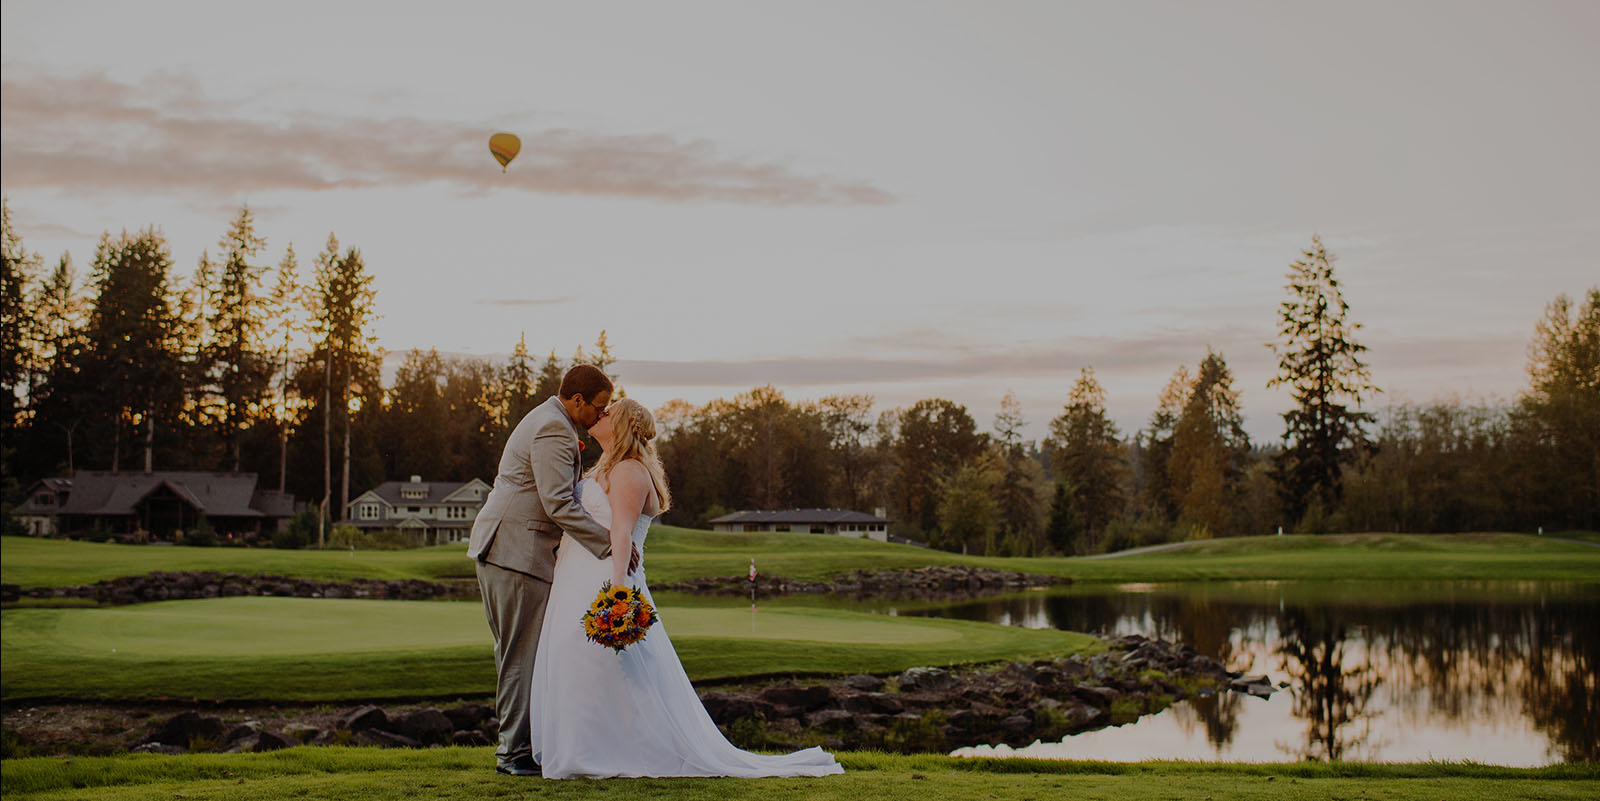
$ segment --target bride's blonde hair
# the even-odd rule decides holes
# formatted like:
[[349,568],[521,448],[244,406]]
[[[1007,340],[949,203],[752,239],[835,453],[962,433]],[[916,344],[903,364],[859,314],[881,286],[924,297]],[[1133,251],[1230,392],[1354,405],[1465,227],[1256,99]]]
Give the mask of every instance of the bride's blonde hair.
[[589,472],[609,490],[611,472],[618,464],[630,459],[640,462],[648,472],[660,504],[658,514],[666,512],[671,507],[671,497],[664,471],[653,442],[657,432],[653,415],[639,402],[630,398],[624,398],[611,405],[608,412],[612,422],[612,446],[604,450],[600,459]]

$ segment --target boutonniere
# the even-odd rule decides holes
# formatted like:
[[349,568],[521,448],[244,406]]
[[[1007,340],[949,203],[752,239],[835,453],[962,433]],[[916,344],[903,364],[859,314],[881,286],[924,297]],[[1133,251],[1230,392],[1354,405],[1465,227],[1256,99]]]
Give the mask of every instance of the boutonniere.
[[580,439],[579,446],[580,453],[586,449],[586,443]]

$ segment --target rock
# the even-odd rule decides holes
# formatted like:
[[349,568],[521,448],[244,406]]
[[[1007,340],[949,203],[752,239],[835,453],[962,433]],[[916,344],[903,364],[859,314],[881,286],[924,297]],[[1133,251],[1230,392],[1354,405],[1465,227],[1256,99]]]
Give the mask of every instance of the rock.
[[728,725],[738,720],[749,717],[756,717],[758,713],[757,705],[751,699],[741,695],[726,693],[708,693],[701,697],[703,705],[714,722],[720,725]]
[[956,678],[948,671],[940,668],[928,667],[912,667],[903,672],[899,678],[899,688],[901,692],[919,692],[938,691],[950,688],[957,683]]
[[1268,697],[1275,691],[1269,679],[1263,675],[1248,675],[1232,679],[1229,683],[1229,689],[1234,691],[1247,693],[1261,697]]
[[493,710],[483,705],[466,705],[444,710],[443,713],[456,729],[477,729],[488,719],[493,716]]
[[1068,680],[1081,678],[1089,674],[1090,666],[1077,657],[1072,657],[1058,663],[1057,668],[1060,672],[1061,677]]
[[491,744],[490,739],[480,731],[474,730],[456,730],[451,737],[451,744],[459,746],[485,746]]
[[855,718],[851,713],[836,709],[824,709],[806,715],[806,725],[811,728],[818,729],[831,729],[836,730],[854,728],[855,724]]
[[353,732],[359,732],[375,728],[385,728],[388,724],[388,718],[384,710],[377,706],[367,705],[353,710],[345,714],[338,722],[338,727]]
[[268,731],[263,731],[257,735],[257,742],[251,750],[256,753],[277,750],[294,746],[301,743],[288,737]]
[[833,699],[831,690],[824,684],[810,687],[783,686],[768,688],[758,695],[759,700],[773,705],[791,707],[802,712],[814,711],[830,703]]
[[185,753],[186,749],[181,747],[157,742],[153,742],[140,745],[130,750],[133,753],[181,754]]
[[1016,714],[1007,717],[1000,721],[999,728],[1007,738],[1012,740],[1024,737],[1032,726],[1032,720],[1028,715]]
[[214,717],[204,717],[195,712],[189,711],[175,716],[162,725],[148,741],[187,748],[197,739],[207,740],[214,744],[220,744],[224,731],[222,720]]
[[319,727],[301,723],[291,723],[284,726],[284,734],[300,743],[309,743],[316,739],[322,732]]
[[1072,689],[1071,696],[1091,706],[1102,709],[1109,708],[1113,702],[1119,698],[1121,694],[1116,690],[1102,686],[1080,686]]
[[358,732],[355,737],[355,742],[362,745],[385,747],[421,748],[422,744],[416,740],[403,735],[379,729],[371,728]]
[[231,746],[239,741],[252,736],[261,729],[260,724],[252,721],[238,726],[226,733],[221,740],[222,746]]
[[442,744],[448,741],[454,729],[452,722],[437,708],[427,707],[406,713],[397,718],[391,720],[385,730],[402,735],[424,744]]
[[857,674],[846,677],[844,681],[847,686],[860,691],[873,693],[880,692],[885,685],[885,681],[879,677],[863,674]]
[[1038,672],[1034,667],[1018,662],[1013,662],[1004,667],[998,674],[1002,677],[1017,682],[1031,684],[1036,683]]
[[898,714],[904,711],[904,704],[893,696],[881,693],[866,693],[845,697],[841,702],[842,708],[847,711],[860,714],[884,714],[891,715]]

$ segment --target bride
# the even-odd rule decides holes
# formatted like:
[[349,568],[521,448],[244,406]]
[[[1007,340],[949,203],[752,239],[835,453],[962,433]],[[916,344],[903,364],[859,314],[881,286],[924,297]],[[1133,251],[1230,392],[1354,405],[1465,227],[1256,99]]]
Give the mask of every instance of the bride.
[[532,679],[531,724],[533,755],[547,778],[707,776],[820,776],[844,772],[834,757],[816,747],[785,755],[762,755],[738,749],[726,740],[702,705],[685,672],[661,621],[654,624],[644,639],[619,652],[587,640],[580,620],[606,579],[614,586],[637,586],[650,598],[642,563],[630,581],[626,570],[632,544],[642,552],[651,520],[670,506],[670,494],[652,441],[656,432],[652,415],[636,400],[624,399],[609,406],[589,432],[604,450],[599,462],[577,486],[581,505],[611,533],[613,559],[601,560],[565,535],[560,546]]

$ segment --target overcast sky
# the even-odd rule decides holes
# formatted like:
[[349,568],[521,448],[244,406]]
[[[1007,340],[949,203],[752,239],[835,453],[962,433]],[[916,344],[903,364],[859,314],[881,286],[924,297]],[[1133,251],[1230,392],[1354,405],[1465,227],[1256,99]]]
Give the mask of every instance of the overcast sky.
[[[1015,389],[1037,438],[1083,366],[1094,366],[1124,432],[1143,426],[1168,375],[1216,347],[1233,366],[1252,437],[1276,439],[1287,397],[1265,388],[1285,270],[1318,232],[1331,249],[1385,402],[1513,397],[1525,384],[1526,343],[1546,302],[1599,283],[1600,2],[1102,2],[510,3],[394,4],[103,2],[8,0],[4,6],[0,169],[17,229],[50,264],[65,250],[85,269],[101,231],[161,226],[185,275],[248,202],[275,263],[291,241],[306,267],[331,233],[361,250],[378,286],[379,336],[384,347],[503,356],[524,332],[533,351],[568,355],[606,328],[629,393],[653,406],[677,396],[698,403],[770,382],[795,400],[839,392],[873,393],[882,409],[937,395],[964,403],[986,429],[1006,389]],[[487,152],[487,136],[502,129],[522,136],[523,152],[504,174]]]

